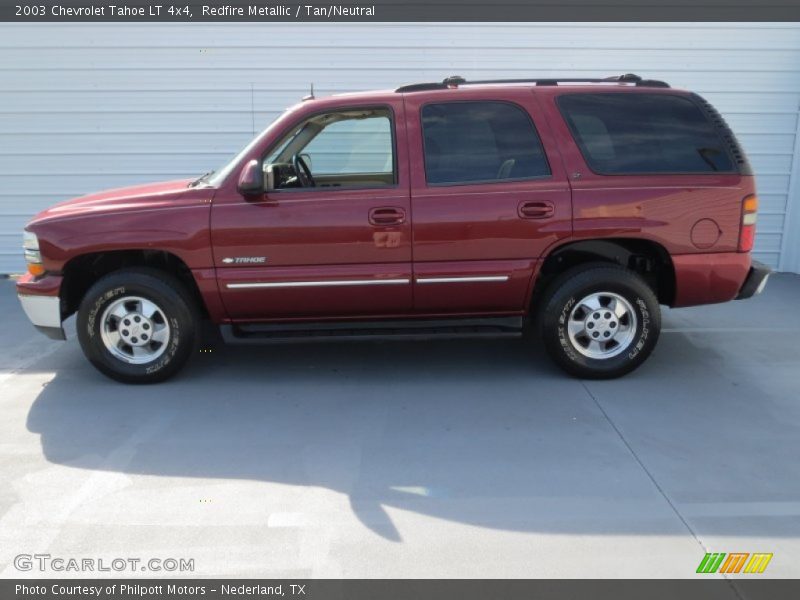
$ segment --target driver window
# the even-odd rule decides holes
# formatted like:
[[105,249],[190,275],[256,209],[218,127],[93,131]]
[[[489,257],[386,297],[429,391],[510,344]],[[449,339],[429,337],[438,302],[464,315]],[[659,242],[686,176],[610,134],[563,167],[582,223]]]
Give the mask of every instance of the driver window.
[[372,109],[356,109],[326,113],[312,117],[302,124],[278,144],[277,148],[264,163],[272,165],[275,189],[299,188],[364,187],[390,186],[396,183],[391,115],[388,109],[376,108]]

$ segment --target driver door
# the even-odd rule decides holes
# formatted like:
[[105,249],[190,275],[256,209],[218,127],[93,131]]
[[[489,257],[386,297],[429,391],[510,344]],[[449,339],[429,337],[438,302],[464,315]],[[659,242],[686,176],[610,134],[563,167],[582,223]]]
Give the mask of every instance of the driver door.
[[[410,192],[403,107],[402,102],[394,99],[375,107],[343,106],[321,112],[308,110],[264,155],[266,167],[275,162],[274,189],[246,198],[237,192],[220,190],[211,211],[211,231],[217,278],[223,302],[232,321],[260,321],[278,319],[349,318],[406,314],[412,310]],[[298,154],[308,166],[311,181],[294,173]],[[312,128],[305,126],[313,118]]]

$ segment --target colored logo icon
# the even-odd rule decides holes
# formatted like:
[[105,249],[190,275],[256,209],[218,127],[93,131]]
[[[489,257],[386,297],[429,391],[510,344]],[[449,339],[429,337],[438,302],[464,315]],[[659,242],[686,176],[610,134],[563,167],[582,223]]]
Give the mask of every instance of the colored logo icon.
[[704,557],[697,568],[696,572],[706,574],[711,573],[734,574],[742,573],[751,574],[763,573],[766,569],[773,556],[773,553],[706,553]]

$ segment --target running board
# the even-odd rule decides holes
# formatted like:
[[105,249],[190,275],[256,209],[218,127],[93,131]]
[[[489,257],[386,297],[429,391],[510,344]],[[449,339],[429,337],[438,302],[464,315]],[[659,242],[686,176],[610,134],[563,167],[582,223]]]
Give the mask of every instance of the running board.
[[239,324],[219,326],[224,342],[231,344],[251,344],[332,341],[391,340],[410,340],[518,337],[522,335],[523,317],[497,317],[493,318],[396,320],[338,322]]

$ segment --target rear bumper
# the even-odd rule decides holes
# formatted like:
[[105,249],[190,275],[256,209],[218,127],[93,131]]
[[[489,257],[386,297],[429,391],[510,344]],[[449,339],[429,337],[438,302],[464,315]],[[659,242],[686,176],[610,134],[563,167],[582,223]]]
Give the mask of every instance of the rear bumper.
[[757,261],[752,261],[751,267],[745,280],[736,298],[738,300],[750,298],[761,293],[765,287],[769,276],[772,271],[771,268]]
[[23,309],[32,324],[42,333],[53,339],[62,340],[66,339],[62,324],[61,302],[59,293],[61,278],[53,276],[46,276],[40,279],[36,279],[26,274],[17,281],[17,294]]
[[675,281],[676,287],[673,307],[682,307],[725,302],[730,301],[738,297],[751,268],[751,258],[749,253],[730,252],[732,253],[708,253],[672,256],[675,270]]

